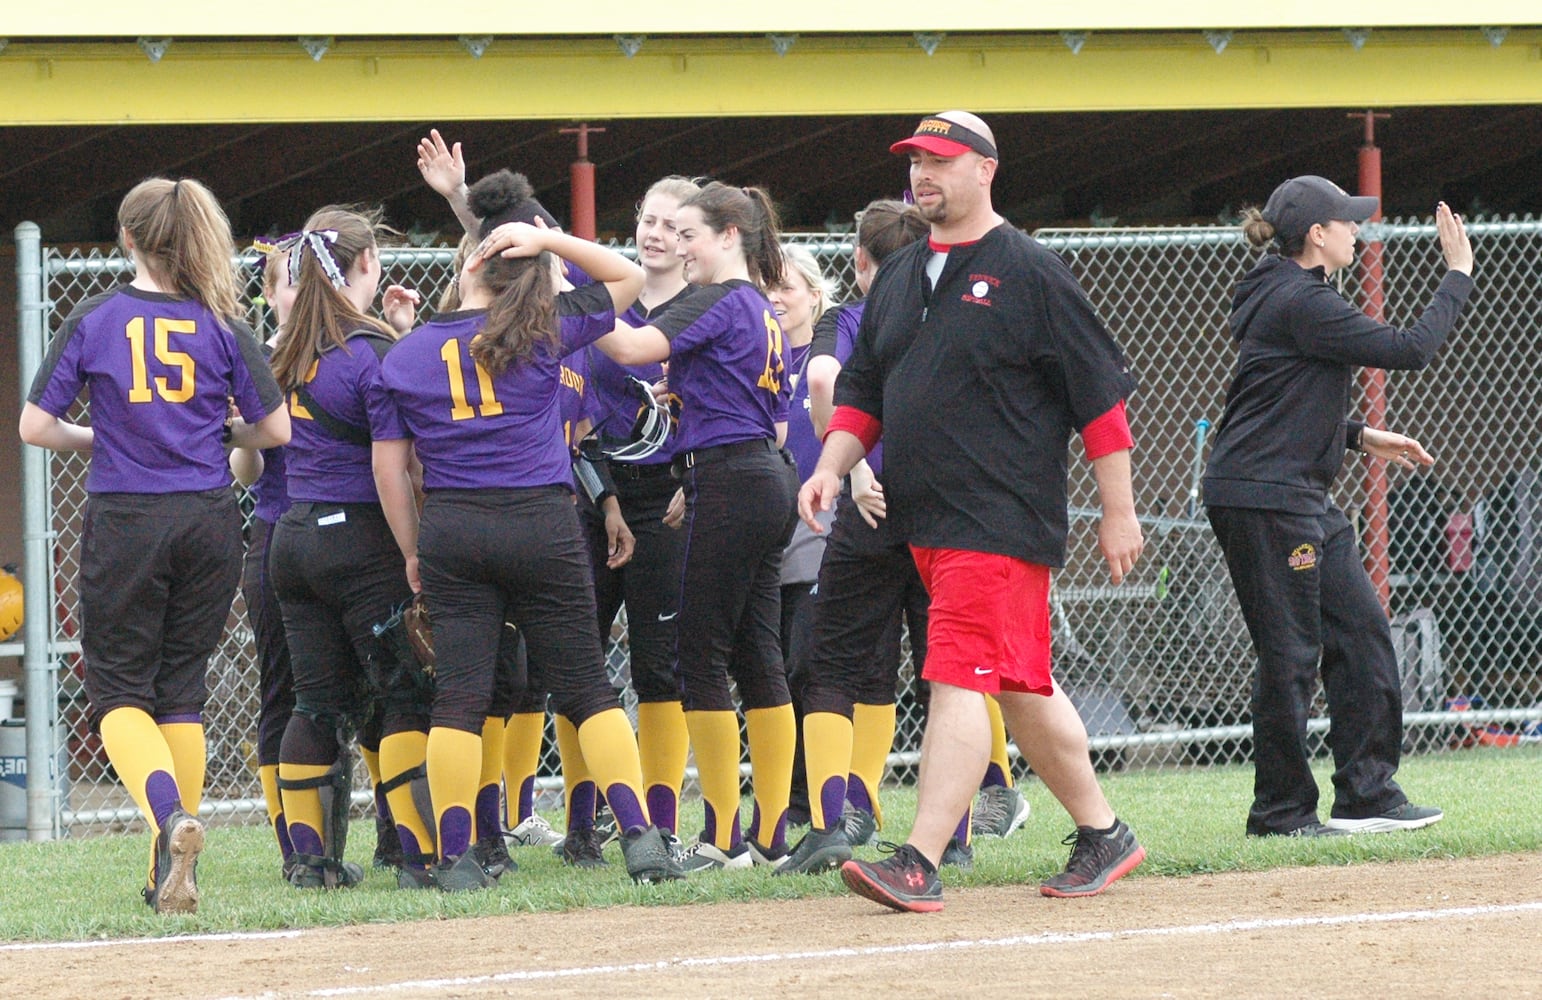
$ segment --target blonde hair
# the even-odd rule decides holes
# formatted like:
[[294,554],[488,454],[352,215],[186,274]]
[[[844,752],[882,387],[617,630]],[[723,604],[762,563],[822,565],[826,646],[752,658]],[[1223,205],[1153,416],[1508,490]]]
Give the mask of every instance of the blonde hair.
[[657,195],[669,197],[682,204],[701,190],[701,186],[695,181],[682,175],[670,175],[653,182],[637,205],[636,214],[640,217],[643,207],[649,199]]
[[804,246],[796,244],[782,246],[782,254],[785,266],[784,283],[796,272],[816,296],[812,311],[811,322],[817,324],[829,305],[835,293],[834,284],[824,273],[815,255]]
[[197,180],[154,177],[140,182],[123,198],[118,211],[118,227],[132,237],[134,249],[157,284],[200,303],[225,321],[237,320],[244,314],[234,260],[235,249],[228,218],[211,191]]

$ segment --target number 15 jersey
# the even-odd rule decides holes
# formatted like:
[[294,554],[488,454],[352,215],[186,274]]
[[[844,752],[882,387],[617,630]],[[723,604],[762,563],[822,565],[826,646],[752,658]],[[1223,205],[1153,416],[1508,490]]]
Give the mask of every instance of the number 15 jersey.
[[85,299],[68,315],[32,385],[28,400],[55,417],[64,418],[83,388],[89,390],[94,435],[87,492],[158,494],[205,491],[229,486],[231,479],[221,435],[232,398],[246,421],[255,424],[282,405],[282,397],[250,329],[242,323],[222,321],[198,301],[126,286]]

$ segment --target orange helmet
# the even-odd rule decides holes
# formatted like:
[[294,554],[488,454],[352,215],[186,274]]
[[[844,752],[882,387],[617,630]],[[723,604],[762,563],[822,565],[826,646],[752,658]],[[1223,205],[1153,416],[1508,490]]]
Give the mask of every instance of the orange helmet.
[[8,640],[19,631],[23,622],[24,608],[24,596],[22,583],[14,574],[15,566],[6,566],[0,573],[0,641]]

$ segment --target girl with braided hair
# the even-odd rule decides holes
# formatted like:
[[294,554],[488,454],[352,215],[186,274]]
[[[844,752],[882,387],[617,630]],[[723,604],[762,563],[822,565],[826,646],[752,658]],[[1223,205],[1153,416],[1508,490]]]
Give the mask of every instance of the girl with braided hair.
[[[158,913],[195,913],[200,899],[195,872],[206,834],[198,815],[206,764],[202,711],[207,663],[222,633],[241,570],[241,521],[221,441],[257,449],[281,445],[290,437],[289,417],[253,334],[241,320],[228,220],[211,192],[197,181],[153,178],[134,186],[118,208],[119,239],[135,264],[131,283],[83,301],[67,317],[34,381],[19,423],[22,441],[42,448],[90,453],[79,587],[89,718],[113,767],[146,820],[155,840],[144,900]],[[90,390],[90,427],[65,419],[82,390]],[[242,417],[228,422],[232,400]]]

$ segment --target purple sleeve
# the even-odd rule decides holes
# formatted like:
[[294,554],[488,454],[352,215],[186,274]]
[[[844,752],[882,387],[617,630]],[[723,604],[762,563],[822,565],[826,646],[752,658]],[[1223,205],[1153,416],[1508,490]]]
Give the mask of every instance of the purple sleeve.
[[558,352],[562,357],[567,357],[613,331],[616,325],[616,316],[608,288],[601,283],[593,283],[558,295],[558,309],[561,346]]
[[688,352],[717,338],[725,331],[729,311],[712,308],[730,294],[731,286],[719,284],[702,287],[684,301],[672,307],[652,324],[669,338],[672,353]]
[[[80,368],[80,350],[85,337],[72,335],[63,343],[61,351],[51,366],[40,371],[39,383],[32,390],[29,399],[44,410],[57,418],[65,416],[84,387],[85,379]],[[46,380],[42,378],[46,371]]]
[[357,386],[360,398],[364,400],[372,440],[402,440],[411,436],[407,430],[396,402],[387,389],[381,371],[381,362],[373,350],[366,348],[355,353],[364,361],[357,369]]
[[258,423],[282,405],[282,395],[262,354],[261,347],[252,331],[243,324],[234,324],[230,330],[239,354],[232,368],[231,394],[246,423]]

